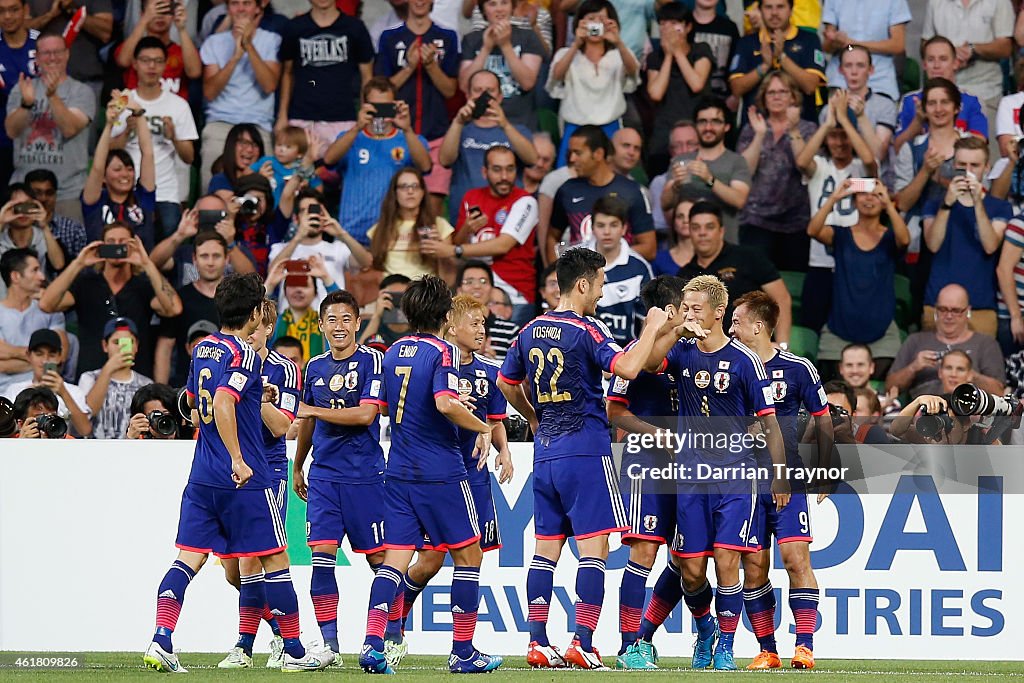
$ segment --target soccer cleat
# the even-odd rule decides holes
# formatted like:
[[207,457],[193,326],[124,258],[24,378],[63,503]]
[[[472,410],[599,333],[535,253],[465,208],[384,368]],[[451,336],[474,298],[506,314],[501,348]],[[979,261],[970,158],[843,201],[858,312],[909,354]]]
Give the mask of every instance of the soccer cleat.
[[647,661],[653,664],[657,664],[659,657],[657,649],[653,644],[653,643],[640,639],[636,643],[641,653]]
[[389,665],[384,653],[376,650],[370,645],[364,643],[359,659],[359,665],[365,672],[373,674],[383,674],[392,675],[395,673],[393,668]]
[[484,673],[492,671],[501,666],[503,662],[503,658],[498,655],[487,655],[476,650],[467,658],[463,659],[452,653],[449,658],[449,668],[450,672],[456,674],[479,673]]
[[749,670],[761,670],[781,668],[782,664],[780,659],[777,653],[762,650],[746,668]]
[[182,674],[188,673],[187,669],[181,665],[176,654],[166,652],[160,645],[155,642],[151,642],[144,655],[143,661],[146,666],[160,672]]
[[303,657],[299,658],[295,658],[285,652],[281,671],[288,673],[304,671],[313,671],[322,670],[330,666],[334,660],[334,654],[329,650],[315,650],[311,647],[306,647],[306,651]]
[[734,659],[733,651],[730,649],[720,647],[714,654],[713,659],[713,666],[715,670],[728,671],[732,671],[737,669]]
[[628,647],[624,653],[616,658],[616,668],[630,670],[653,670],[658,668],[653,662],[648,660],[640,649],[638,641]]
[[400,643],[385,640],[384,645],[384,656],[389,666],[394,669],[397,669],[403,659],[408,653],[408,642],[404,640]]
[[271,651],[267,661],[265,667],[269,669],[281,669],[284,663],[284,644],[283,637],[279,636],[274,636],[269,645]]
[[566,666],[566,662],[555,646],[540,646],[536,641],[532,641],[529,646],[528,652],[526,657],[528,665],[533,668],[562,668]]
[[564,658],[565,662],[577,668],[591,670],[607,670],[610,668],[605,666],[597,649],[595,648],[590,652],[583,650],[578,639],[574,639],[566,652]]
[[229,669],[252,668],[252,657],[246,653],[242,648],[235,646],[223,660],[218,663],[218,668],[223,669]]
[[799,644],[795,650],[791,663],[792,668],[803,669],[813,669],[815,665],[813,653],[811,649]]
[[699,633],[694,644],[691,666],[692,669],[706,669],[712,664],[714,647],[719,635],[718,624],[716,619],[712,617],[712,623],[714,628],[710,636],[705,639],[701,639]]

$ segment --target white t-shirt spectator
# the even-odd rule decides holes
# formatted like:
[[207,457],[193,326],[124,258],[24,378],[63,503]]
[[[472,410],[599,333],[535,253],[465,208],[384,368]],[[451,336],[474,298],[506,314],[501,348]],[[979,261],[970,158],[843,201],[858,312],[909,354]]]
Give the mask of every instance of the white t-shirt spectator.
[[[165,136],[163,117],[169,117],[173,123],[175,139],[183,141],[196,141],[199,137],[192,113],[187,101],[178,95],[164,90],[156,100],[145,100],[134,90],[130,93],[146,111],[145,117],[149,125],[152,135],[156,176],[156,200],[160,202],[178,202],[180,195],[178,181],[177,163],[179,157],[172,141]],[[136,170],[141,168],[141,152],[136,138],[133,133],[126,145],[126,150],[133,158]]]
[[[349,265],[352,255],[350,250],[340,239],[333,242],[321,241],[315,244],[298,244],[290,258],[294,260],[308,259],[311,255],[319,255],[323,258],[326,269],[333,279],[338,288],[345,289],[346,282],[345,272]],[[317,295],[312,305],[314,309],[318,309],[320,303],[327,293],[323,281],[316,279]],[[287,244],[280,242],[271,246],[269,257],[271,263]],[[282,285],[278,305],[281,311],[287,306]]]
[[[85,392],[78,386],[70,383],[65,382],[65,386],[70,396],[75,403],[87,416],[91,416],[91,411],[87,404]],[[27,381],[9,384],[4,395],[13,403],[20,392],[35,385],[30,379]],[[57,414],[66,420],[70,420],[70,412],[62,397],[57,396],[58,406]]]
[[[32,333],[41,329],[65,330],[65,317],[63,313],[54,313],[50,314],[42,312],[36,301],[32,301],[26,311],[18,311],[0,303],[0,338],[13,346],[27,346]],[[0,373],[0,393],[4,393],[8,385],[30,381],[34,373],[30,370],[24,372],[12,374]]]
[[[93,416],[93,437],[99,439],[124,439],[131,416],[130,409],[132,398],[141,387],[154,383],[152,379],[132,371],[130,379],[124,383],[111,377],[103,405],[99,413]],[[78,387],[85,396],[94,386],[101,370],[97,369],[83,373],[79,380]]]
[[[831,158],[820,154],[814,156],[815,172],[810,178],[803,179],[809,193],[811,214],[812,218],[819,209],[847,178],[859,178],[868,176],[860,158],[854,158],[852,162],[843,169],[837,168]],[[857,223],[859,217],[851,195],[838,202],[826,219],[826,225],[841,227],[851,227]],[[819,268],[835,268],[835,259],[823,244],[817,240],[811,239],[809,266]]]

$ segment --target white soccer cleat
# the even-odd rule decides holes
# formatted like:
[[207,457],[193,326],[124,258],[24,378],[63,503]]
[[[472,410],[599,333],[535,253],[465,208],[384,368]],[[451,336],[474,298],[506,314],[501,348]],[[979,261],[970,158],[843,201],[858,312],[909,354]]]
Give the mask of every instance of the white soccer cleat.
[[408,642],[404,638],[402,643],[396,643],[385,640],[384,645],[384,657],[387,662],[393,669],[397,669],[404,658],[408,653]]
[[330,666],[334,661],[334,653],[328,649],[322,650],[315,650],[311,647],[307,647],[304,657],[298,658],[294,658],[285,651],[284,660],[281,671],[285,672],[312,671],[322,670]]
[[151,642],[144,655],[143,661],[146,666],[159,672],[168,673],[186,674],[189,671],[181,665],[176,654],[166,652],[160,645],[155,642]]
[[252,668],[252,657],[246,654],[242,648],[235,646],[229,653],[217,666],[221,669],[229,669]]
[[281,669],[284,663],[284,644],[283,637],[279,636],[275,636],[270,643],[270,648],[271,652],[265,666],[269,669]]

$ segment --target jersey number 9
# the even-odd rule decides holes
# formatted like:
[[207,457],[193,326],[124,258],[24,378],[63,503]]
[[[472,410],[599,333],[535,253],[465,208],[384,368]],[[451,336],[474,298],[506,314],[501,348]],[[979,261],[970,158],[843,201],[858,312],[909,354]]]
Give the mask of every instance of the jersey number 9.
[[542,350],[536,347],[529,350],[529,359],[537,365],[534,376],[534,392],[538,404],[555,403],[572,400],[570,392],[558,390],[557,383],[564,369],[564,356],[561,350],[557,348],[548,349],[546,360],[554,366],[548,384],[549,391],[543,391],[541,387],[541,378],[545,369],[545,356]]

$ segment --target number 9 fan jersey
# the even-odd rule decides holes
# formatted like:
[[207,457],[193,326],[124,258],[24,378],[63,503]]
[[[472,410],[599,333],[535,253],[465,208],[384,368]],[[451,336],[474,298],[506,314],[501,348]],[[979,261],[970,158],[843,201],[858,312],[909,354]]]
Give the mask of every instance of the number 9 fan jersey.
[[263,391],[261,376],[262,365],[258,354],[246,343],[238,337],[217,332],[201,340],[194,348],[185,390],[193,400],[200,419],[198,439],[189,482],[215,487],[233,489],[237,487],[232,479],[231,458],[219,434],[213,412],[214,395],[219,392],[225,392],[234,398],[238,441],[242,457],[254,474],[244,486],[252,488],[270,488],[273,484],[267,460],[264,454],[263,425],[260,411]]
[[615,364],[623,351],[603,323],[590,317],[582,317],[571,311],[554,311],[538,317],[524,327],[509,350],[499,375],[506,383],[516,385],[529,378],[532,385],[532,404],[537,414],[539,425],[535,438],[534,455],[535,462],[582,455],[599,457],[611,454],[611,439],[603,403],[602,372],[613,372]]

